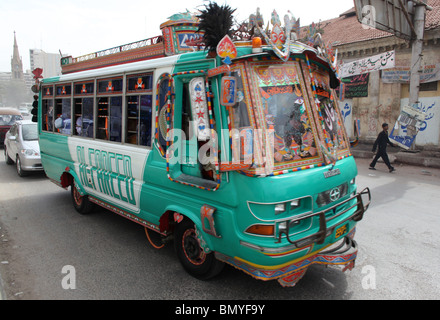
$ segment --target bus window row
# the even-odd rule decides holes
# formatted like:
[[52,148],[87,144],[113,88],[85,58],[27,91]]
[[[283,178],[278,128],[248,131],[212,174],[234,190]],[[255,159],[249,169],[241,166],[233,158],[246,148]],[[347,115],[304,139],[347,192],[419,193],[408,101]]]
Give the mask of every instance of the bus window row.
[[[115,142],[124,142],[128,144],[151,147],[152,133],[152,110],[153,106],[152,91],[152,74],[127,77],[126,94],[123,94],[123,78],[96,80],[97,93],[95,90],[95,81],[73,84],[73,96],[72,92],[72,85],[68,84],[42,87],[42,131]],[[125,101],[125,120],[123,117],[124,99]]]

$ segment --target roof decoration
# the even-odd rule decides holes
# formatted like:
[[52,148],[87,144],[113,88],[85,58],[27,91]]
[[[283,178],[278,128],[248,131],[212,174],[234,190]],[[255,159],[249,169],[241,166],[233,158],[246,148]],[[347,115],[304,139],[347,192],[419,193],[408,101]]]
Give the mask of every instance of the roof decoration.
[[233,15],[236,10],[227,5],[220,5],[209,1],[202,10],[192,13],[188,11],[175,14],[169,17],[160,27],[162,36],[144,40],[90,54],[79,58],[65,57],[61,60],[63,74],[99,68],[131,62],[146,60],[206,49],[209,57],[214,57],[218,54],[225,64],[230,64],[237,54],[236,46],[251,46],[251,40],[259,40],[259,49],[272,50],[282,61],[286,61],[294,54],[300,54],[307,50],[315,52],[319,59],[326,61],[336,71],[335,53],[331,46],[325,45],[319,32],[319,25],[312,24],[307,30],[305,38],[300,40],[300,19],[296,19],[289,10],[282,20],[274,9],[266,28],[264,28],[265,22],[259,8],[255,14],[250,15],[249,20],[242,23],[234,23]]
[[256,34],[261,35],[267,44],[271,46],[275,53],[281,60],[286,61],[290,58],[290,44],[298,38],[299,30],[299,21],[294,18],[289,10],[289,15],[285,15],[284,20],[284,28],[281,27],[281,21],[275,9],[272,14],[271,21],[273,26],[271,31],[269,31],[269,24],[265,31],[262,27],[264,23],[263,17],[260,13],[258,7],[257,13],[250,16],[249,21],[250,29],[256,30]]
[[200,19],[199,26],[199,31],[204,32],[204,37],[205,49],[208,50],[209,54],[215,56],[218,43],[227,35],[232,37],[232,28],[234,24],[233,19],[233,14],[236,10],[227,5],[220,6],[216,3],[211,2],[207,5],[205,5],[205,9],[200,11],[200,13],[197,17]]
[[187,10],[186,12],[182,13],[178,13],[171,16],[167,18],[168,20],[173,21],[180,21],[184,20],[187,21],[198,22],[198,18],[197,18],[196,14],[192,13],[191,12]]
[[255,36],[261,36],[269,46],[270,45],[274,52],[281,60],[286,61],[290,58],[291,53],[296,52],[297,48],[296,41],[300,41],[316,49],[318,54],[325,59],[335,72],[337,64],[334,51],[330,44],[326,45],[323,41],[317,25],[313,23],[312,25],[307,28],[306,36],[303,40],[299,40],[300,30],[300,19],[296,19],[290,11],[284,17],[284,27],[281,27],[282,23],[277,12],[274,10],[271,17],[272,30],[269,30],[269,23],[265,31],[263,28],[264,24],[264,20],[258,7],[256,14],[252,14],[249,19],[248,31]]
[[237,57],[237,50],[235,45],[231,38],[227,35],[218,43],[216,50],[218,56],[224,59],[223,62],[228,65],[231,64],[232,60],[233,59]]

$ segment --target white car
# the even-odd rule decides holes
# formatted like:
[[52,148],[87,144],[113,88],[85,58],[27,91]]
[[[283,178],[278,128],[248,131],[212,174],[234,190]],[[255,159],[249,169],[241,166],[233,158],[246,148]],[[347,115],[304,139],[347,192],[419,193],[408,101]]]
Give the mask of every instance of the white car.
[[15,161],[18,175],[22,177],[27,175],[28,172],[33,171],[42,171],[43,167],[41,162],[41,158],[38,137],[38,124],[28,120],[22,120],[15,123],[7,133],[5,137],[4,154],[5,152],[5,160],[7,164],[12,165]]
[[23,115],[21,116],[26,117],[30,115],[28,108],[24,107],[20,107],[19,110],[19,112]]

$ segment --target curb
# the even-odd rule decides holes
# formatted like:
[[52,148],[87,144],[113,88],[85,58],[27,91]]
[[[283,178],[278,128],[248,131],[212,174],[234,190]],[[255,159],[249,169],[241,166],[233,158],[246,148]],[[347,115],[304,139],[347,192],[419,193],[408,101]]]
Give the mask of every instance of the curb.
[[[413,153],[398,151],[400,152],[388,152],[391,163],[400,163],[415,166],[434,168],[440,169],[440,157],[431,157],[426,155],[422,152],[418,153]],[[355,158],[373,159],[374,154],[370,151],[364,150],[356,150],[353,147],[352,153]],[[381,159],[378,161],[382,161]]]

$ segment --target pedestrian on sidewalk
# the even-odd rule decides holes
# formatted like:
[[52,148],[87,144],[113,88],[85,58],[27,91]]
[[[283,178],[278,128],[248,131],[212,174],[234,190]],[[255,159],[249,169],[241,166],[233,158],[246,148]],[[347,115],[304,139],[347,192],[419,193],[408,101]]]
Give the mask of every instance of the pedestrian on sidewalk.
[[[389,127],[387,123],[382,124],[383,131],[378,135],[378,137],[375,142],[373,148],[373,153],[376,153],[375,157],[370,165],[370,170],[376,170],[375,167],[377,162],[381,157],[387,166],[389,170],[390,173],[395,171],[395,168],[391,166],[391,165],[387,152],[387,146],[388,144],[393,147],[396,146],[389,141],[388,130]],[[377,148],[378,149],[377,153],[376,152]]]

